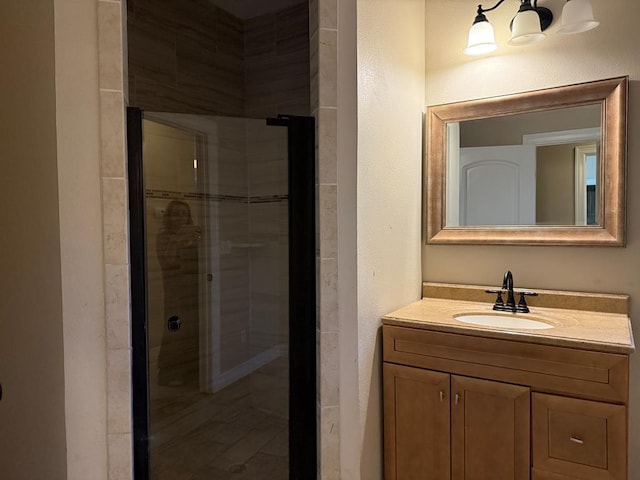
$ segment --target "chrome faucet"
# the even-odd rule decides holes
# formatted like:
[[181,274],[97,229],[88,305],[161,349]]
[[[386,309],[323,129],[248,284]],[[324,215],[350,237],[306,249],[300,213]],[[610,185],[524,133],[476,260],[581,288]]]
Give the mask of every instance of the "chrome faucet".
[[[515,313],[527,313],[530,311],[525,299],[526,296],[537,296],[538,294],[534,292],[524,291],[517,292],[519,295],[519,300],[516,305],[513,276],[512,271],[507,271],[503,276],[502,290],[487,290],[486,293],[491,293],[498,294],[492,310],[501,311],[505,311]],[[507,294],[507,301],[504,303],[502,295],[505,291]]]

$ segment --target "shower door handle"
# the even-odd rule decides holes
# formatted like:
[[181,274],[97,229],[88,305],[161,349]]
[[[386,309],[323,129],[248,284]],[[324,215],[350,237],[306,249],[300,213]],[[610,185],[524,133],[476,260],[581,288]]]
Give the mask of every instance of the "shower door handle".
[[181,327],[181,320],[179,316],[175,315],[169,318],[167,322],[167,328],[170,332],[174,332],[178,331]]

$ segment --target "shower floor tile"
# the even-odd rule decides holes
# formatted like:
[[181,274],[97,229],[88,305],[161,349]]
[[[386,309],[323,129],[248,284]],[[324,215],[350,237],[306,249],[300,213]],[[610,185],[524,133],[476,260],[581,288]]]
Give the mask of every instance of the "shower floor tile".
[[180,386],[154,386],[151,393],[150,414],[151,418],[150,453],[151,480],[288,480],[288,420],[277,413],[287,409],[265,410],[256,405],[256,393],[252,391],[252,375],[273,376],[281,375],[286,362],[276,360],[261,369],[214,394],[203,394],[198,391],[196,378]]

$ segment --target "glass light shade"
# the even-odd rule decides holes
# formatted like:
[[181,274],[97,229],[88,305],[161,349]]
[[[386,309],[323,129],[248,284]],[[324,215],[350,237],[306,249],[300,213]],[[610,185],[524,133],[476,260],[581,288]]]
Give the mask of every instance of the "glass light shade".
[[540,18],[535,10],[526,10],[518,13],[513,20],[512,29],[512,35],[509,44],[518,46],[531,44],[543,40],[546,36],[541,30]]
[[563,34],[572,34],[584,32],[592,29],[599,25],[599,22],[594,19],[592,7],[590,0],[570,0],[565,5],[563,9],[561,23],[558,33]]
[[494,29],[488,21],[481,21],[483,22],[474,23],[469,31],[467,47],[463,50],[464,54],[472,56],[489,53],[497,49],[497,45],[495,41]]

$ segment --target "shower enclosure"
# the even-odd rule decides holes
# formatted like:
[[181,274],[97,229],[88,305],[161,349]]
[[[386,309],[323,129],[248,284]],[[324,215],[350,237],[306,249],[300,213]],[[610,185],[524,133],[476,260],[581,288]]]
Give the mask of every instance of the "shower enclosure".
[[217,478],[278,479],[310,478],[315,475],[315,311],[314,129],[313,118],[285,117],[270,120],[151,112],[128,110],[130,183],[134,409],[134,462],[136,479],[164,480]]

